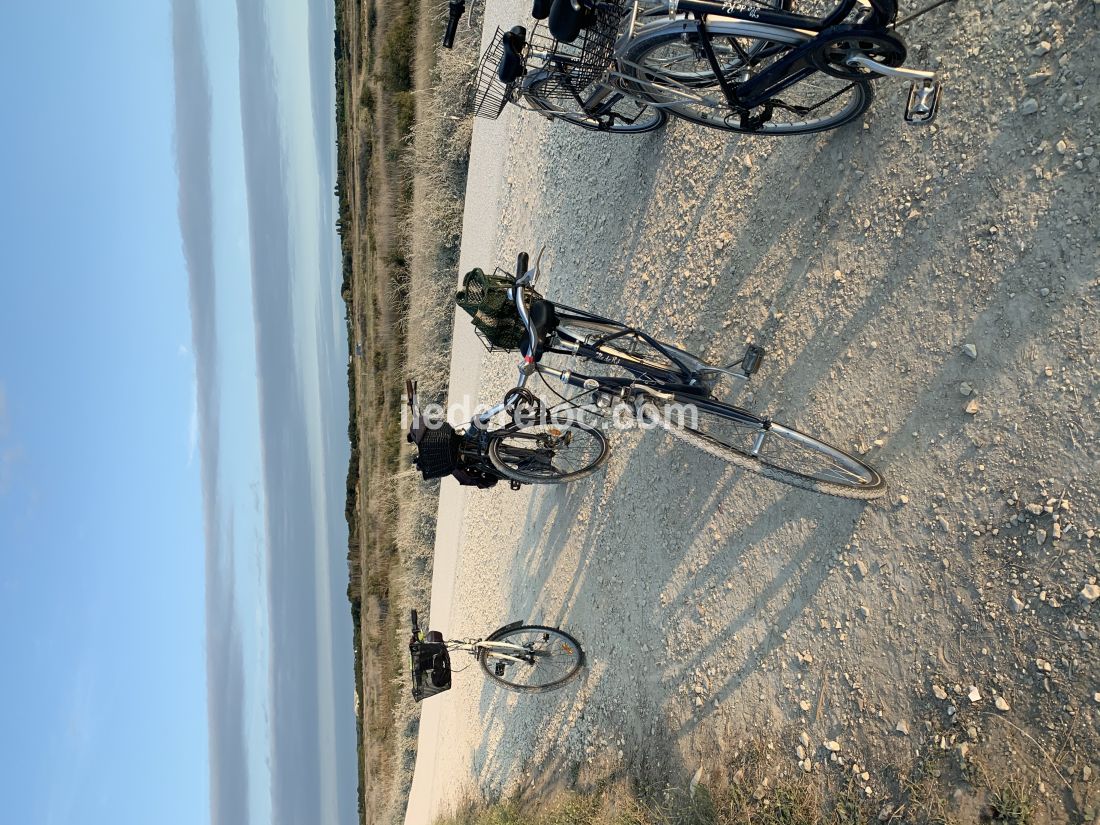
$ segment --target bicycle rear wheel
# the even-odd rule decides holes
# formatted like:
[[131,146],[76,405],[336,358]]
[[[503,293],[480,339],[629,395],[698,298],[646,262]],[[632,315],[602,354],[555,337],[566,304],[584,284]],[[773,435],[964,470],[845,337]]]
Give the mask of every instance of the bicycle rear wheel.
[[[694,21],[680,21],[654,25],[641,32],[631,43],[623,59],[623,87],[636,96],[666,108],[670,113],[701,125],[729,131],[768,135],[806,134],[835,128],[858,118],[869,106],[874,96],[871,84],[864,80],[843,79],[815,71],[774,95],[767,103],[771,105],[770,118],[761,122],[757,128],[742,128],[740,113],[731,110],[703,49]],[[715,55],[726,80],[735,87],[764,71],[810,37],[804,33],[765,24],[737,21],[710,21],[707,25]],[[748,113],[754,117],[764,115],[763,105]]]
[[[483,647],[478,649],[478,662],[489,678],[510,690],[527,693],[545,692],[559,688],[578,674],[584,663],[584,654],[577,640],[561,629],[537,625],[522,625],[503,629],[492,634],[487,641],[505,643],[523,648],[523,654],[512,650],[495,651],[491,648]],[[506,656],[524,659],[517,663]]]
[[495,469],[506,478],[529,484],[554,484],[578,480],[594,472],[604,463],[608,454],[608,442],[599,430],[579,422],[556,422],[552,421],[493,432],[488,454]]
[[796,487],[839,497],[867,500],[877,499],[886,493],[885,479],[873,468],[846,452],[800,431],[775,422],[767,423],[737,408],[716,401],[708,400],[690,404],[682,416],[660,411],[655,420],[673,436],[741,468]]

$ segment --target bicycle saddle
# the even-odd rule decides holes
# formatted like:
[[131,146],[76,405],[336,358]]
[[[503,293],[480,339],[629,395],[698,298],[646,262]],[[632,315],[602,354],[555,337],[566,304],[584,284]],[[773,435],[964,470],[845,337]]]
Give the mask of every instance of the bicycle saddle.
[[[559,321],[556,311],[552,303],[544,300],[536,300],[531,303],[528,311],[530,320],[535,331],[539,351],[534,354],[535,360],[539,359],[550,336],[558,327]],[[521,344],[521,351],[525,356],[531,354],[527,352],[528,345],[526,337]]]
[[525,73],[525,67],[522,52],[526,44],[526,29],[522,26],[517,25],[502,36],[503,53],[498,65],[497,74],[500,81],[506,85],[514,82]]
[[595,11],[585,5],[579,0],[553,0],[553,4],[550,9],[547,22],[548,28],[555,39],[562,42],[571,43],[577,39],[583,29],[589,28],[595,21]]

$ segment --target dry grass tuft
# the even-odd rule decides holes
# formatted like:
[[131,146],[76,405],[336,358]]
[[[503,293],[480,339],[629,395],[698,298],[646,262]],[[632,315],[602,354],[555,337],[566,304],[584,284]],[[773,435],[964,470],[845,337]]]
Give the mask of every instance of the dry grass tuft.
[[[405,331],[402,376],[417,378],[423,403],[443,401],[447,391],[454,312],[454,299],[472,121],[465,107],[478,55],[479,14],[474,14],[470,32],[462,27],[453,52],[438,47],[446,3],[424,2],[421,6],[416,54],[429,57],[415,65],[415,117],[404,152],[406,176],[401,189],[411,192],[411,204],[399,233],[406,241],[401,253],[407,265],[407,279],[395,285],[395,307],[400,327]],[[387,479],[384,501],[392,507],[395,543],[401,565],[396,572],[394,608],[399,618],[393,643],[400,662],[406,657],[407,628],[403,619],[413,607],[425,615],[430,596],[439,482],[425,483],[410,464],[411,452],[402,440],[398,472]],[[419,709],[411,697],[406,672],[397,677],[397,700],[393,716],[391,766],[392,785],[386,789],[386,822],[400,822],[403,818],[415,762]]]
[[[766,743],[758,740],[735,752],[706,784],[693,782],[686,788],[670,787],[658,792],[624,780],[602,782],[589,791],[570,790],[545,796],[469,804],[454,815],[436,821],[435,825],[866,825],[880,822],[915,825],[956,825],[978,821],[1000,825],[1032,825],[1037,819],[1028,787],[1022,780],[990,776],[977,764],[964,778],[942,758],[932,756],[896,770],[898,797],[872,799],[842,770],[805,772],[783,759]],[[960,808],[959,788],[967,792]]]

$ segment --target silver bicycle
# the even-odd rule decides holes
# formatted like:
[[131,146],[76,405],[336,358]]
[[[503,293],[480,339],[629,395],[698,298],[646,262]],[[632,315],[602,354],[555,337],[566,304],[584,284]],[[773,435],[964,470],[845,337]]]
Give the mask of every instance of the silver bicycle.
[[578,675],[584,664],[584,654],[577,640],[560,628],[514,622],[498,629],[484,639],[445,640],[439,631],[421,631],[416,610],[411,612],[412,636],[409,643],[414,699],[419,701],[450,689],[452,673],[450,651],[464,651],[473,656],[488,677],[509,690],[526,693],[539,693],[557,689]]
[[[455,302],[470,315],[476,332],[488,349],[521,352],[517,383],[501,403],[475,417],[460,433],[444,420],[427,420],[414,414],[410,440],[418,445],[416,464],[427,479],[453,475],[462,483],[487,487],[506,477],[517,490],[521,484],[558,484],[589,476],[605,462],[609,450],[601,429],[634,422],[646,428],[662,428],[671,435],[740,468],[789,485],[839,497],[868,500],[884,496],[887,482],[877,470],[848,452],[800,430],[722,401],[714,395],[726,378],[736,383],[747,382],[760,366],[766,351],[750,345],[739,360],[722,367],[620,321],[545,299],[533,289],[540,272],[539,259],[531,268],[528,254],[519,253],[514,276],[499,269],[490,277],[478,268],[468,273]],[[548,406],[526,386],[534,375],[559,402]],[[499,415],[507,415],[507,425],[493,429],[492,422]],[[554,387],[559,384],[573,395],[565,397]]]

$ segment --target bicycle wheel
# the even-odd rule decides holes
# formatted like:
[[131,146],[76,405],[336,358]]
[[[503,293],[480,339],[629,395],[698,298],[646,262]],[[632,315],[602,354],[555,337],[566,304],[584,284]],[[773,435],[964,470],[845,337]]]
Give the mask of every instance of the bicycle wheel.
[[[731,110],[705,54],[693,21],[679,21],[648,26],[631,42],[623,59],[624,87],[634,95],[666,108],[670,113],[701,125],[741,133],[772,135],[806,134],[832,129],[858,118],[873,100],[873,89],[868,81],[839,78],[815,71],[770,98],[771,116],[754,129],[741,127],[741,114]],[[727,81],[734,86],[750,79],[783,58],[794,47],[811,39],[807,33],[757,23],[737,21],[707,22],[713,49]],[[748,114],[753,117],[762,116],[765,107],[759,106]]]
[[494,431],[489,447],[489,458],[495,469],[507,478],[527,484],[553,484],[574,481],[591,474],[603,464],[608,454],[607,440],[599,430],[579,422],[552,422]]
[[817,492],[846,498],[872,500],[884,495],[886,488],[885,480],[876,470],[846,452],[799,431],[775,422],[764,428],[760,419],[734,407],[715,401],[691,403],[682,416],[659,410],[655,421],[674,436],[725,461],[773,480]]
[[[583,652],[577,640],[561,629],[537,625],[523,625],[497,630],[486,642],[500,642],[524,648],[523,654],[512,650],[497,651],[482,646],[478,651],[478,662],[489,678],[511,690],[527,693],[546,692],[560,687],[578,674],[584,663]],[[522,663],[505,657],[521,658]]]
[[536,84],[522,91],[524,98],[535,110],[552,118],[561,120],[591,131],[619,134],[640,134],[658,129],[666,123],[668,117],[662,109],[652,107],[620,92],[615,93],[619,99],[607,107],[601,107],[597,114],[589,114],[575,101],[567,108],[564,101],[540,96]]
[[[565,314],[559,314],[559,322],[555,331],[559,342],[583,342],[595,345],[599,340],[616,335],[605,343],[598,345],[598,349],[605,354],[635,361],[640,369],[650,368],[663,371],[680,372],[684,370],[691,372],[710,369],[708,365],[697,357],[674,345],[658,341],[658,343],[668,354],[662,352],[636,332],[624,331],[624,326]],[[674,362],[670,355],[676,357]]]

